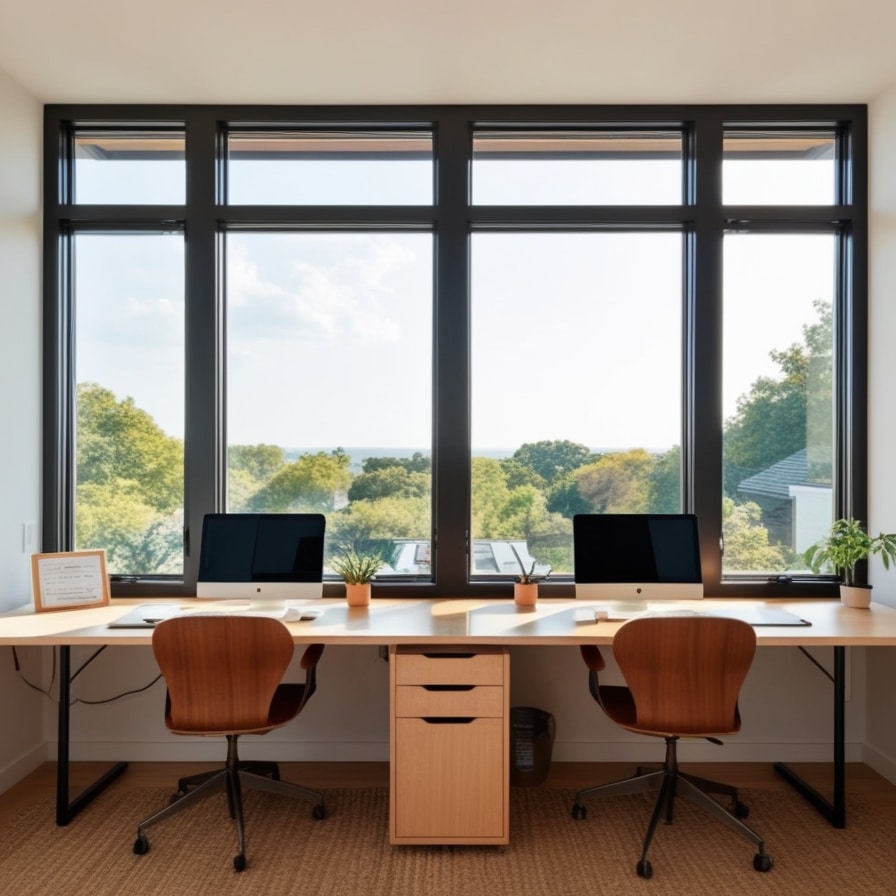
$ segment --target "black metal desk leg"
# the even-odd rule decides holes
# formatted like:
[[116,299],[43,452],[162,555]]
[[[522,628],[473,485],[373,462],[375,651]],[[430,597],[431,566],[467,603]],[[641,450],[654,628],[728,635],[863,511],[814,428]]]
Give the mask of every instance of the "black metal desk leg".
[[845,698],[846,648],[842,646],[834,646],[834,670],[832,678],[834,694],[833,767],[833,793],[830,801],[783,763],[775,763],[774,768],[814,805],[836,829],[846,827],[845,808]]
[[125,770],[127,763],[117,762],[111,768],[73,800],[69,800],[70,703],[71,689],[71,667],[70,646],[60,646],[59,692],[57,746],[56,825],[66,826],[78,812]]

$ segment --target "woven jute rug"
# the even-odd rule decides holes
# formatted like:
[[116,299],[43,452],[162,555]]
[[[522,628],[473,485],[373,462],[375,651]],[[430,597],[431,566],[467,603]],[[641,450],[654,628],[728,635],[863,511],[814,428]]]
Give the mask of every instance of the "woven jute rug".
[[411,896],[519,896],[523,894],[641,894],[687,896],[730,894],[777,894],[814,896],[896,894],[896,829],[857,799],[848,801],[848,828],[837,831],[795,793],[744,791],[741,796],[751,809],[748,821],[763,837],[775,864],[767,874],[753,870],[754,846],[685,801],[679,801],[674,825],[659,825],[650,853],[654,876],[646,881],[634,873],[653,798],[639,795],[589,801],[587,819],[571,818],[572,790],[513,788],[511,795],[511,835],[508,847],[389,846],[388,838],[388,793],[385,788],[326,791],[327,818],[314,821],[310,804],[252,791],[245,798],[248,868],[239,874],[233,868],[236,838],[223,795],[217,795],[149,831],[150,851],[142,856],[132,854],[137,822],[168,803],[170,790],[113,786],[64,828],[54,826],[52,802],[40,801],[0,831],[0,892],[5,896],[131,896],[226,896],[240,894],[321,896],[325,894]]

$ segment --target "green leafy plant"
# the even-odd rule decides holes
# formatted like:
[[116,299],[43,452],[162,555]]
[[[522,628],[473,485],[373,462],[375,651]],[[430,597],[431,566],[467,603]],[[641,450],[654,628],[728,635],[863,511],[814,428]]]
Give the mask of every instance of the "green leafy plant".
[[331,568],[348,584],[361,584],[369,582],[383,565],[381,557],[374,554],[358,553],[353,549],[349,549],[331,560]]
[[552,570],[550,566],[546,573],[535,574],[536,560],[532,561],[531,568],[527,569],[514,545],[510,546],[522,573],[516,577],[516,581],[521,584],[534,584],[547,579]]
[[860,521],[852,518],[844,518],[835,520],[828,535],[805,551],[804,558],[812,571],[818,573],[825,566],[829,564],[841,578],[843,585],[855,586],[855,568],[857,563],[873,554],[880,554],[885,569],[889,569],[891,561],[896,563],[896,534],[881,533],[874,537],[868,535]]

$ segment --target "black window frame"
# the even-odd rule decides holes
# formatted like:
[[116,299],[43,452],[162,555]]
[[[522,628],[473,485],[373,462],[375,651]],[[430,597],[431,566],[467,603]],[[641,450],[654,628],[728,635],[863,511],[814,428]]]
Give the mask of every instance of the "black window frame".
[[[43,463],[43,550],[71,550],[74,533],[74,339],[68,235],[81,230],[182,229],[186,232],[185,569],[183,580],[159,576],[112,582],[113,596],[194,594],[201,515],[223,507],[225,465],[220,383],[223,355],[220,280],[222,234],[229,229],[373,229],[426,230],[434,233],[433,388],[433,580],[377,582],[377,590],[396,596],[511,596],[511,582],[472,581],[469,576],[470,388],[469,311],[470,234],[483,230],[675,229],[683,233],[685,253],[682,452],[682,509],[699,515],[705,592],[708,596],[831,597],[837,594],[834,576],[808,576],[782,584],[774,579],[722,577],[720,542],[722,515],[722,243],[726,229],[784,233],[827,232],[839,235],[841,262],[835,309],[835,454],[834,515],[867,518],[867,106],[854,104],[804,105],[484,106],[339,106],[47,105],[44,111]],[[471,201],[472,135],[477,128],[681,129],[684,135],[682,203],[669,206],[474,206]],[[432,129],[434,136],[434,201],[432,206],[230,206],[225,201],[226,132],[228,128],[285,128]],[[722,206],[722,148],[725,129],[834,130],[838,136],[836,203],[822,206]],[[185,130],[186,201],[182,206],[72,204],[72,134],[80,128]],[[569,579],[542,586],[544,596],[572,596],[574,587]],[[327,585],[326,595],[342,593],[338,586]]]

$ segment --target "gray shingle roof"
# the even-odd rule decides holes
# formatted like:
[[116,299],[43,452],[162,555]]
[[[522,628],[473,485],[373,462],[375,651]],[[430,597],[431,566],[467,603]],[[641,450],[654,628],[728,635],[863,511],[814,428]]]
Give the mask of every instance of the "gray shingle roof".
[[804,485],[815,484],[808,482],[807,457],[807,449],[802,449],[766,469],[741,481],[738,485],[738,491],[743,494],[784,499],[790,498],[789,487],[795,485]]

